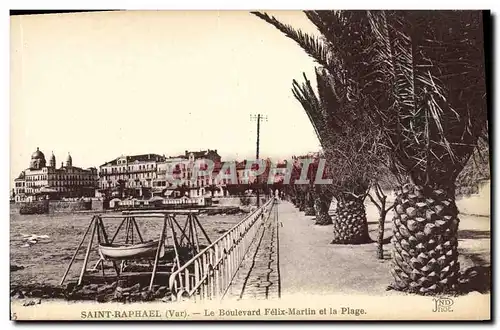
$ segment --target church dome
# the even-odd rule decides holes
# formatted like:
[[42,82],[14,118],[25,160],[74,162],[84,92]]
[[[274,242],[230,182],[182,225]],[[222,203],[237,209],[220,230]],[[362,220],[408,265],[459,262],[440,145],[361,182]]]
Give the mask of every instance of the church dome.
[[40,151],[38,147],[37,146],[37,150],[32,154],[31,158],[32,160],[37,159],[45,159],[45,158],[44,154]]
[[38,147],[37,146],[37,150],[33,153],[31,157],[30,168],[33,169],[41,169],[46,166],[46,162],[44,154],[40,151]]

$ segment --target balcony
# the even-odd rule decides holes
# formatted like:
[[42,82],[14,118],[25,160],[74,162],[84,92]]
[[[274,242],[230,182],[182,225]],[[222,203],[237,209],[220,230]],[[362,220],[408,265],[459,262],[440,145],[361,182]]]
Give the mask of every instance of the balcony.
[[125,175],[137,173],[149,173],[147,172],[153,173],[157,172],[155,168],[151,169],[152,168],[148,169],[143,169],[129,170],[113,172],[99,172],[99,176],[110,176]]

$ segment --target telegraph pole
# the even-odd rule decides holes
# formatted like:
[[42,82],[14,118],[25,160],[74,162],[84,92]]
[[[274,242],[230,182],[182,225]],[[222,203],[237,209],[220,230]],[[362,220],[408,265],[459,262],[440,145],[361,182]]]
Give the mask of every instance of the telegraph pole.
[[[257,128],[256,149],[256,160],[259,160],[260,137],[260,122],[265,120],[266,122],[267,120],[267,116],[260,114],[256,114],[258,115],[250,115],[250,120],[252,121],[256,121],[257,123]],[[257,176],[257,207],[261,206],[260,205],[260,197],[259,176]],[[260,166],[260,161],[259,164]]]

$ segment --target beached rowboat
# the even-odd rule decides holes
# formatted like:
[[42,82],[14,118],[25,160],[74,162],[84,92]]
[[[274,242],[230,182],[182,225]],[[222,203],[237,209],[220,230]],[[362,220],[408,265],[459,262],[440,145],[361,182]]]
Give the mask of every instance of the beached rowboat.
[[[102,258],[109,260],[144,259],[154,258],[156,254],[158,248],[159,240],[156,240],[143,243],[131,245],[107,244],[99,244],[99,252]],[[160,252],[160,258],[162,258],[164,254],[164,248],[162,244]]]

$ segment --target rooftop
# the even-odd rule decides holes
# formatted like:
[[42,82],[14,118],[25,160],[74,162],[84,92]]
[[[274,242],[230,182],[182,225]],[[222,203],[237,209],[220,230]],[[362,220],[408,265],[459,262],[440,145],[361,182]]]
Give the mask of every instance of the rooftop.
[[126,156],[122,156],[118,157],[111,161],[107,162],[100,166],[105,166],[118,165],[117,160],[125,158],[128,163],[139,162],[155,161],[158,162],[165,161],[166,157],[162,155],[155,154],[149,153],[151,154],[145,154]]

